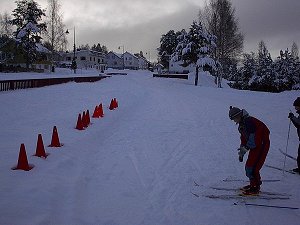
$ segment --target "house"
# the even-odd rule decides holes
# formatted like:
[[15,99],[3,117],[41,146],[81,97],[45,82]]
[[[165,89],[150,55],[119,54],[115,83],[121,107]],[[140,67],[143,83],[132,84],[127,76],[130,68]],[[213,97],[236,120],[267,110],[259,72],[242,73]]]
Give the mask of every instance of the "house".
[[106,56],[107,63],[107,67],[109,68],[118,69],[124,69],[124,61],[122,55],[123,54],[118,54],[114,52],[110,51]]
[[[93,68],[102,71],[102,72],[107,69],[107,63],[105,54],[101,52],[90,50],[79,50],[75,52],[75,57],[77,68],[78,69],[86,69]],[[71,65],[72,61],[74,57],[74,52],[67,52],[63,54],[63,61],[60,63],[68,66]]]
[[149,62],[147,60],[142,54],[136,53],[137,54],[133,54],[138,58],[139,69],[144,70],[148,69]]
[[194,70],[194,66],[192,65],[190,65],[186,67],[181,66],[181,64],[184,62],[180,61],[174,61],[170,60],[169,63],[169,73],[182,74],[186,74],[193,71]]
[[[14,39],[9,38],[5,37],[1,37],[0,40],[0,58],[1,70],[6,71],[10,71],[19,72],[28,71],[27,66],[26,59],[24,56],[24,52],[21,46],[16,45],[16,43]],[[37,52],[35,61],[33,63],[29,64],[29,71],[44,72],[45,70],[48,71],[50,70],[50,60],[49,62],[50,55],[50,51],[42,45],[38,43],[36,43],[36,50]]]
[[125,69],[138,70],[139,68],[139,58],[136,56],[126,51],[123,55],[124,63],[124,67]]
[[149,64],[145,57],[142,56],[138,54],[132,54],[126,51],[124,54],[119,54],[111,51],[106,55],[107,63],[108,68],[119,69],[129,69],[133,70],[144,69],[148,69],[148,64]]

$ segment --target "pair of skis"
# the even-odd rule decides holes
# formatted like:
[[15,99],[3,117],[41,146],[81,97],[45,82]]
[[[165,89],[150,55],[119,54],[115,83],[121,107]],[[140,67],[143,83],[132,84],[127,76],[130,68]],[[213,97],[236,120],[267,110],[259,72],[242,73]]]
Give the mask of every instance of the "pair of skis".
[[242,200],[251,199],[256,199],[275,200],[273,199],[285,200],[289,199],[290,194],[289,196],[288,194],[272,192],[262,191],[257,195],[244,195],[240,189],[238,188],[229,188],[215,187],[211,187],[212,189],[222,191],[227,191],[236,192],[236,194],[218,194],[206,195],[205,197],[211,198],[224,199],[244,199]]
[[[289,197],[290,195],[284,193],[270,192],[265,191],[261,191],[259,195],[243,195],[240,189],[238,188],[233,188],[213,187],[209,187],[212,189],[220,191],[226,191],[235,192],[237,193],[227,194],[214,194],[202,195],[202,196],[214,199],[267,199],[265,200],[279,199],[284,200],[289,199]],[[192,194],[197,197],[200,197],[200,195],[191,191]],[[196,182],[194,180],[194,186],[199,187],[201,186]]]
[[[256,199],[271,200],[287,200],[289,199],[291,195],[284,193],[261,191],[259,195],[248,196],[242,195],[239,194],[240,190],[239,188],[233,188],[213,187],[209,187],[212,189],[220,191],[225,191],[234,192],[236,193],[224,194],[210,194],[206,195],[206,194],[203,195],[197,194],[191,191],[191,192],[194,196],[199,198],[201,196],[206,197],[211,199],[232,200],[230,199],[237,200],[243,200],[243,201]],[[290,209],[300,209],[296,207],[284,206],[282,206],[265,204],[247,203],[245,201],[245,205],[250,206],[256,206],[273,208]],[[199,187],[201,186],[198,183],[194,181],[194,186]],[[277,180],[267,180],[270,182],[275,182],[279,180]],[[239,203],[234,203],[235,206]],[[228,179],[225,180],[228,181]]]

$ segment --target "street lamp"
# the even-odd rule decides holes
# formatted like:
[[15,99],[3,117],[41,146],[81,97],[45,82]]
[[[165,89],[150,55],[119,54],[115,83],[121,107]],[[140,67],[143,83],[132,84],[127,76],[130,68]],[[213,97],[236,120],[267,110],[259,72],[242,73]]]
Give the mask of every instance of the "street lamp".
[[150,57],[150,51],[145,53],[147,54],[145,55],[148,55],[149,57],[148,69],[152,70],[151,69],[150,67],[151,67]]
[[120,46],[119,45],[118,49],[121,49],[122,46],[123,52],[123,71],[125,68],[125,63],[124,59],[125,61],[124,52],[124,45]]
[[[73,58],[71,66],[72,69],[74,69],[74,74],[76,74],[76,70],[77,66],[76,61],[76,52],[75,37],[75,25],[73,31],[74,29],[74,39],[73,54]],[[66,34],[69,34],[69,30],[67,28]]]

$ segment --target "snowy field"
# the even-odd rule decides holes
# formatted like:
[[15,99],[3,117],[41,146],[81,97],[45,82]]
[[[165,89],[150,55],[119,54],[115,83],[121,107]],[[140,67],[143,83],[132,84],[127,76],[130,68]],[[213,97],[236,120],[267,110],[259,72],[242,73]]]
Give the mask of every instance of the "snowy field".
[[[276,94],[235,90],[227,87],[220,89],[216,88],[211,77],[200,75],[200,87],[193,86],[193,78],[186,80],[155,78],[148,72],[132,71],[126,76],[115,76],[93,83],[69,83],[41,88],[0,92],[1,118],[0,148],[1,152],[0,163],[0,225],[175,225],[298,225],[300,220],[300,210],[251,206],[244,204],[249,203],[296,207],[300,207],[300,176],[281,172],[264,166],[261,171],[263,180],[280,180],[275,182],[264,182],[261,190],[290,194],[290,200],[241,199],[211,199],[204,196],[210,194],[226,194],[235,192],[215,190],[210,187],[236,188],[247,184],[244,172],[244,164],[238,161],[237,149],[239,145],[239,136],[236,125],[228,118],[229,105],[245,108],[249,113],[265,122],[271,130],[271,148],[265,164],[283,167],[284,158],[277,148],[285,149],[289,123],[288,114],[296,97],[300,96],[299,91],[291,91]],[[78,114],[89,108],[91,114],[95,106],[102,102],[104,106],[104,118],[92,120],[92,125],[82,132],[75,129]],[[36,165],[31,171],[10,170],[17,162],[21,142],[25,144],[29,163]],[[40,132],[43,136],[46,151],[51,154],[46,159],[31,156],[35,153],[37,137]],[[291,155],[296,156],[298,144],[298,138],[295,129],[292,125],[289,140],[288,151]],[[51,148],[46,146],[50,144],[53,125],[57,125],[60,141],[65,145],[60,148]],[[107,109],[112,98],[117,98],[120,107],[113,111]],[[286,158],[286,169],[296,168],[296,161]],[[45,75],[26,74],[27,78]],[[225,182],[226,178],[240,181]],[[196,193],[199,197],[194,196],[191,192]],[[200,185],[195,187],[194,181]]]

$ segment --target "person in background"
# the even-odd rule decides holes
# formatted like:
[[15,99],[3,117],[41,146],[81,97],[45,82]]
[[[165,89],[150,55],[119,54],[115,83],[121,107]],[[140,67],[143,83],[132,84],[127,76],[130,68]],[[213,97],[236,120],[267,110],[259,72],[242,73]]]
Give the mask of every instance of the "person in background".
[[262,183],[260,174],[260,170],[264,163],[270,147],[270,143],[269,136],[270,132],[267,126],[261,121],[254,117],[250,116],[246,110],[235,107],[230,106],[229,113],[229,118],[238,124],[238,130],[240,134],[241,143],[238,151],[239,161],[243,162],[244,155],[249,152],[247,160],[245,166],[246,176],[250,179],[250,184],[245,186],[241,188],[242,194],[247,195],[258,195],[260,190],[260,186]]
[[297,164],[298,168],[293,169],[293,171],[299,173],[300,175],[300,97],[299,97],[294,101],[293,105],[295,108],[296,112],[298,115],[298,117],[297,117],[291,112],[290,112],[288,117],[294,125],[296,127],[299,139],[299,145],[298,149]]

